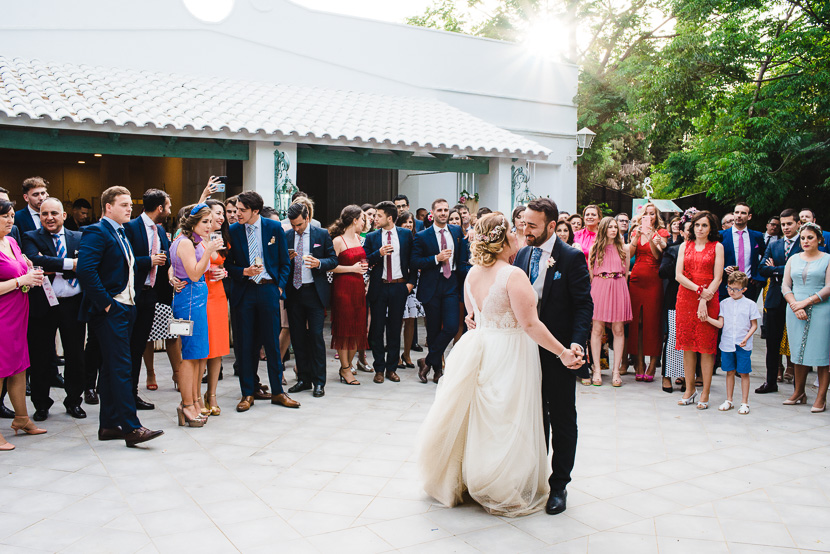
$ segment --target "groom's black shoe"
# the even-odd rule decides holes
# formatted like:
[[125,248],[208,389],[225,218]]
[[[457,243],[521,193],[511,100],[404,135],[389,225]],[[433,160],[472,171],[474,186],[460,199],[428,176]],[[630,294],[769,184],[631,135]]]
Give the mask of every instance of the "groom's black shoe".
[[422,358],[417,361],[418,369],[419,367],[418,375],[419,379],[423,384],[428,382],[427,378],[430,368],[425,362],[425,358]]
[[558,514],[565,511],[566,507],[566,503],[567,491],[563,489],[558,491],[551,491],[550,495],[545,508],[546,513],[552,515]]

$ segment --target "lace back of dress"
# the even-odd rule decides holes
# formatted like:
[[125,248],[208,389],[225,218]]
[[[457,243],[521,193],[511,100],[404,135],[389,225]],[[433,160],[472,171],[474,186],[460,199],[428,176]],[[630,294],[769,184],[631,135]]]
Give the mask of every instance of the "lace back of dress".
[[482,328],[491,329],[518,329],[519,326],[514,313],[511,308],[509,298],[506,287],[508,280],[513,270],[519,270],[511,266],[506,266],[499,271],[487,297],[480,308],[480,321],[476,323]]

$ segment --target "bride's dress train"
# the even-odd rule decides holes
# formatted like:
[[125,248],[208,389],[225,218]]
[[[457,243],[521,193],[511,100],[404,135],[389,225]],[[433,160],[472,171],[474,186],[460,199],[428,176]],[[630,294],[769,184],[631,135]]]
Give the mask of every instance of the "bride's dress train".
[[437,389],[435,400],[419,432],[417,446],[419,465],[426,492],[447,507],[459,504],[465,491],[489,512],[496,515],[521,516],[544,508],[549,491],[547,478],[550,472],[543,432],[541,373],[538,346],[520,327],[510,307],[506,284],[511,272],[520,269],[506,266],[499,271],[480,311],[468,290],[475,311],[476,329],[465,334],[446,359],[446,369]]

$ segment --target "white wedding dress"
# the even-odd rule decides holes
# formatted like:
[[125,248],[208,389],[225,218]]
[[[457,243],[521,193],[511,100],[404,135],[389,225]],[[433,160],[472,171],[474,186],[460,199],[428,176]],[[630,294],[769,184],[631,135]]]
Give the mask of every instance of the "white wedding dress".
[[496,515],[521,516],[543,509],[549,493],[548,476],[550,471],[544,442],[540,363],[538,346],[520,327],[510,306],[506,285],[511,271],[522,271],[509,265],[499,270],[480,311],[467,285],[465,292],[474,309],[476,329],[466,333],[447,356],[444,374],[438,385],[435,400],[419,432],[417,442],[418,462],[425,490],[429,495],[448,507],[461,503],[465,491],[489,512]]

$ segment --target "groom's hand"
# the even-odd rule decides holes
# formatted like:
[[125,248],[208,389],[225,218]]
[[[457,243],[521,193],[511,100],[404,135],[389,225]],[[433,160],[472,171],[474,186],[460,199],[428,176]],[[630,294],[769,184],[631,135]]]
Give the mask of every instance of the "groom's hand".
[[476,328],[476,324],[472,314],[465,316],[465,323],[468,329],[469,330],[473,330]]

